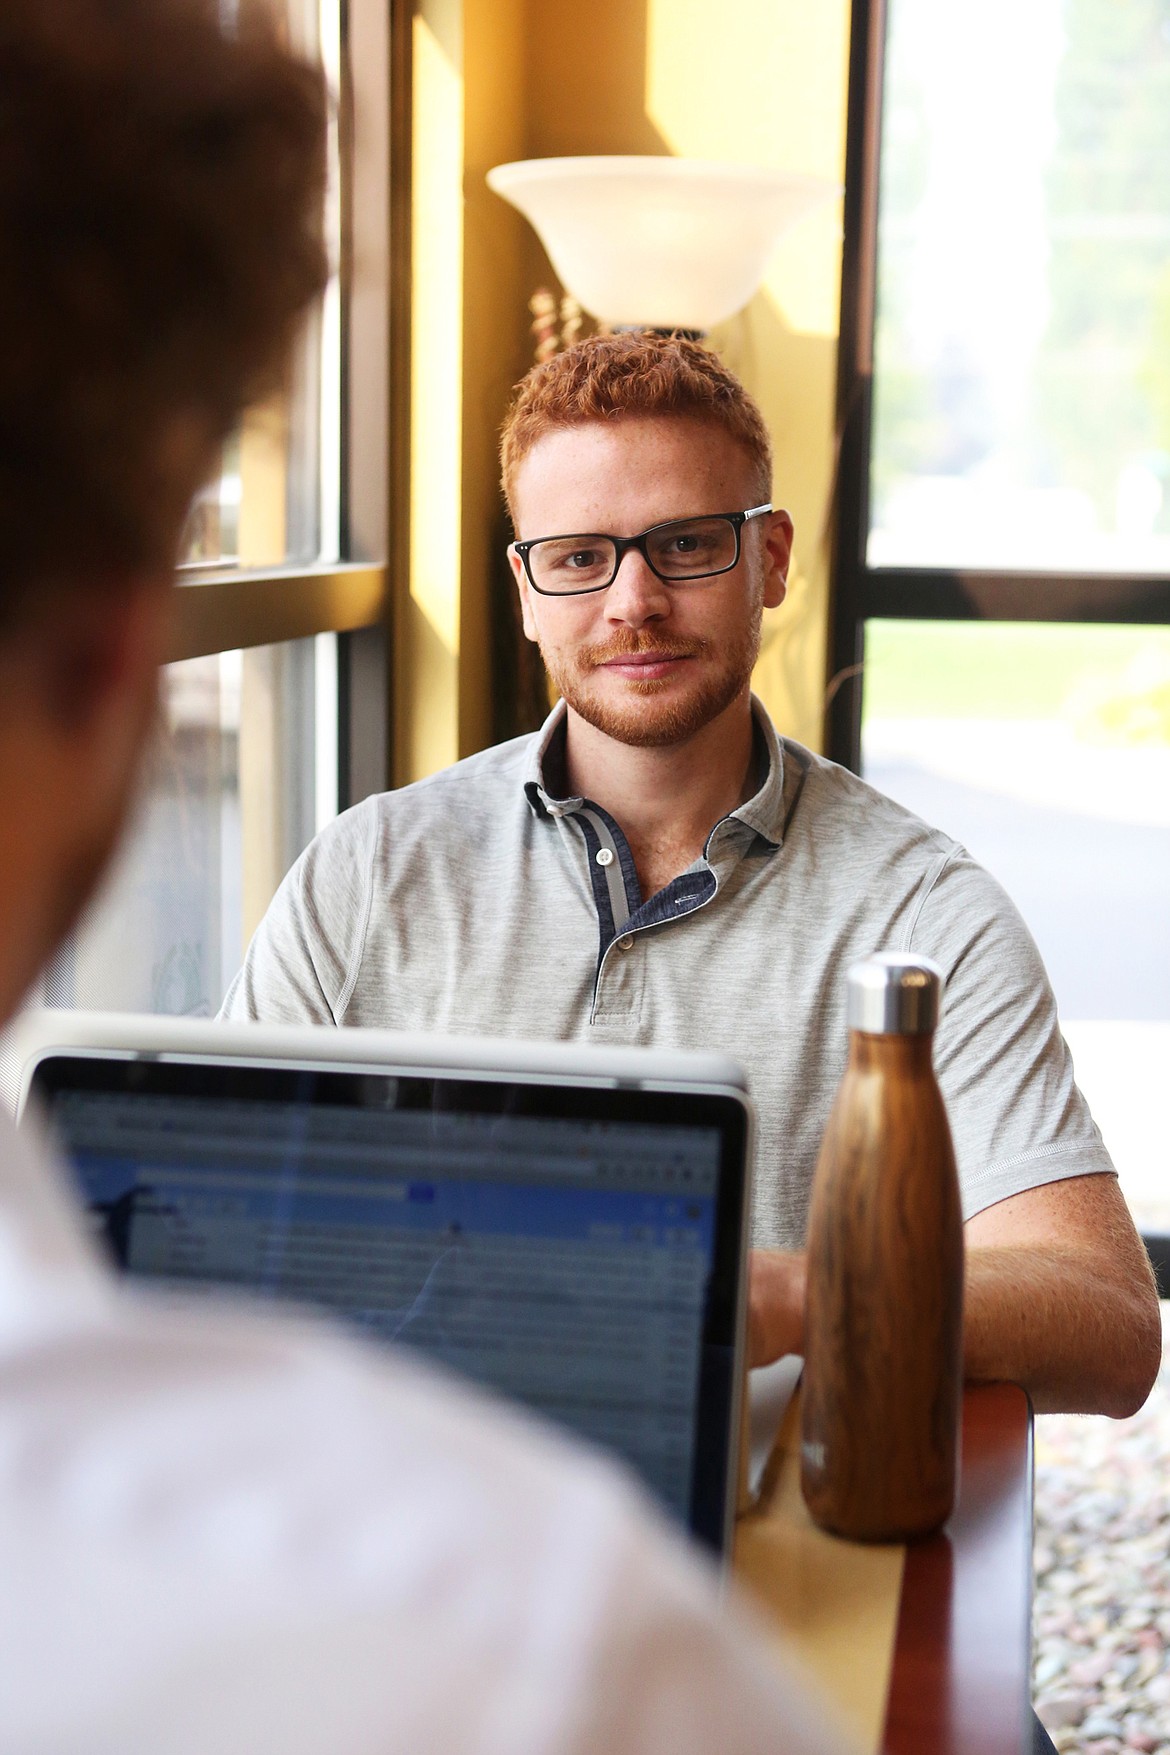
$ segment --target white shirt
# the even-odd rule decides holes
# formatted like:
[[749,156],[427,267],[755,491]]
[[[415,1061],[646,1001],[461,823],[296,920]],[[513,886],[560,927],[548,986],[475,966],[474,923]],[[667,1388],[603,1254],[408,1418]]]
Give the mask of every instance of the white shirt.
[[6,1755],[567,1755],[827,1755],[843,1745],[824,1712],[740,1609],[719,1605],[716,1580],[612,1466],[530,1421],[399,1356],[365,1347],[315,1321],[276,1321],[227,1303],[163,1301],[112,1279],[91,1255],[77,1214],[39,1140],[0,1117],[0,1747]]

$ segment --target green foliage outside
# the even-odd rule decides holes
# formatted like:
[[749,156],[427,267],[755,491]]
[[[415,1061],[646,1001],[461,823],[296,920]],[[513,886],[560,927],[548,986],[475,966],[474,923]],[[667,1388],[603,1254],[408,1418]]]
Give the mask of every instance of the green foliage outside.
[[1119,474],[1139,458],[1166,489],[1155,529],[1170,532],[1170,0],[1062,0],[1062,59],[1055,90],[1053,150],[1045,172],[1045,216],[1050,301],[1047,325],[1024,390],[1028,410],[1017,432],[998,432],[980,402],[978,385],[949,383],[941,361],[921,359],[911,317],[914,250],[933,142],[894,0],[886,77],[883,137],[872,488],[875,523],[884,524],[890,490],[914,477],[967,473],[989,448],[1009,454],[1021,487],[1076,489],[1094,504],[1101,529],[1113,528]]
[[[1161,0],[1065,0],[1065,53],[1056,91],[1057,148],[1048,174],[1051,315],[1034,386],[1037,430],[1055,476],[1093,498],[1104,526],[1110,524],[1116,470],[1129,456],[1166,449],[1170,433],[1163,411],[1170,388],[1170,357],[1164,351],[1164,312],[1170,269],[1170,240],[1166,220],[1170,199],[1170,8]],[[1167,506],[1158,526],[1166,528]]]
[[874,621],[867,624],[864,706],[865,718],[1062,719],[1085,741],[1128,747],[1170,744],[1170,628],[1017,624]]
[[1168,264],[1158,283],[1152,306],[1150,339],[1140,374],[1142,385],[1152,407],[1157,442],[1165,452],[1170,453],[1170,264]]

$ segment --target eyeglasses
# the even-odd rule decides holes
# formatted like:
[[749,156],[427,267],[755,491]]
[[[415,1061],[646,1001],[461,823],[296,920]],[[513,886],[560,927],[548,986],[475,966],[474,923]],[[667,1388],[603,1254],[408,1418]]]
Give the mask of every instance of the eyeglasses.
[[636,549],[656,576],[669,583],[686,583],[709,578],[733,569],[740,559],[742,530],[746,523],[772,511],[770,502],[739,512],[673,520],[654,525],[636,536],[624,538],[600,533],[583,533],[517,541],[512,546],[521,559],[531,586],[543,595],[576,595],[605,590],[613,583],[626,552]]

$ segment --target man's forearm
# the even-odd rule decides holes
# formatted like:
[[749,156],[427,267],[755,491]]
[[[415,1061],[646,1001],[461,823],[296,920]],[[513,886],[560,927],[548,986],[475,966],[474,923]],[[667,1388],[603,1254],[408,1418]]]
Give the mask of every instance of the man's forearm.
[[1101,1413],[1123,1418],[1140,1408],[1156,1376],[1162,1348],[1159,1311],[1151,1280],[1136,1273],[1130,1285],[1094,1271],[1094,1265],[1080,1251],[997,1245],[967,1249],[963,1363],[969,1380],[1009,1380],[1027,1388],[1037,1411]]
[[[1161,1351],[1160,1316],[1151,1278],[1137,1263],[1130,1278],[1104,1274],[1082,1250],[998,1245],[967,1248],[964,1327],[964,1372],[969,1381],[1015,1381],[1029,1391],[1037,1411],[1101,1413],[1123,1418],[1144,1402],[1157,1372]],[[796,1252],[755,1251],[752,1260],[748,1347],[750,1364],[759,1366],[786,1352],[802,1352],[805,1257]]]

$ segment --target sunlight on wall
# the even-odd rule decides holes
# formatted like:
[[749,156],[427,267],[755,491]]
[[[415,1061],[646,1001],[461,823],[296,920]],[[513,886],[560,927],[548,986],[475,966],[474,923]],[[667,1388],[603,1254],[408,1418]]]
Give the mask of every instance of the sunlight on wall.
[[[709,0],[647,0],[646,111],[672,152],[682,155],[754,164],[840,181],[843,163],[843,111],[847,45],[847,13],[843,6],[776,5],[775,0],[742,0],[716,9]],[[840,209],[832,204],[800,222],[780,242],[764,284],[782,321],[797,332],[836,337],[838,320]]]
[[528,18],[523,0],[463,0],[464,125],[463,372],[462,536],[458,726],[459,755],[469,755],[493,740],[493,604],[497,603],[502,573],[508,598],[512,589],[502,550],[507,540],[498,477],[497,430],[513,386],[531,357],[525,332],[531,286],[525,271],[527,222],[487,188],[486,173],[492,165],[525,156],[525,110],[519,98],[525,72]]
[[411,643],[413,708],[407,764],[412,777],[456,760],[461,546],[460,495],[462,442],[462,274],[463,82],[461,68],[461,8],[450,0],[425,0],[413,22],[412,410],[411,414],[410,591],[411,626],[401,632]]

